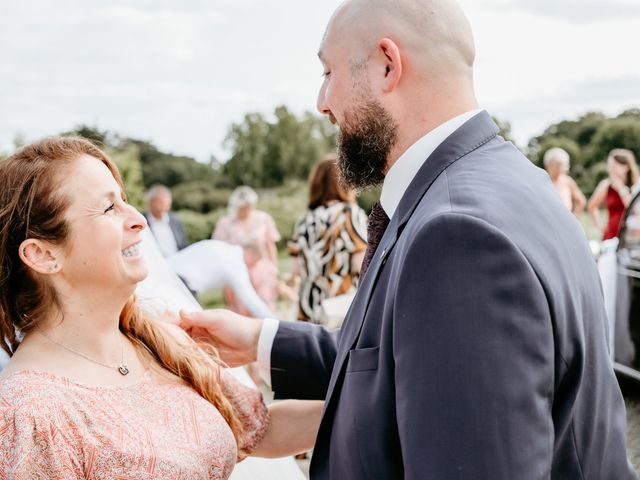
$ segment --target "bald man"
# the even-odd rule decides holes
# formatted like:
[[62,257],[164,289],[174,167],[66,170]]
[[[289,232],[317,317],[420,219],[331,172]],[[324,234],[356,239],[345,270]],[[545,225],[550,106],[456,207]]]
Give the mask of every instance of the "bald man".
[[[473,86],[474,45],[469,24],[456,2],[447,0],[352,0],[341,5],[331,19],[318,52],[325,71],[317,107],[339,127],[339,163],[345,180],[356,188],[382,183],[381,206],[374,217],[390,217],[340,332],[333,333],[309,324],[228,318],[216,311],[185,317],[185,326],[207,327],[212,339],[234,353],[233,361],[242,363],[258,357],[278,398],[327,399],[310,468],[311,479],[553,480],[624,480],[636,478],[626,454],[624,403],[609,359],[605,313],[596,267],[580,227],[562,205],[547,175],[501,138],[489,114],[478,109]],[[371,228],[370,242],[385,222]]]

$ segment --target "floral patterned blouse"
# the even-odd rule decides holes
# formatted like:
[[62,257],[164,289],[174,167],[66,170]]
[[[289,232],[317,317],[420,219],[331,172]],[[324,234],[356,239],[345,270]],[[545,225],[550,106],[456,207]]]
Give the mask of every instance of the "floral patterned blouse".
[[174,480],[227,479],[236,462],[249,454],[263,438],[268,424],[268,412],[258,391],[242,385],[227,372],[222,372],[223,391],[231,403],[236,406],[244,431],[237,445],[230,428],[216,408],[187,386],[169,382],[149,373],[137,385],[111,388],[88,387],[65,378],[42,372],[22,371],[10,375],[0,382],[0,479],[34,479],[67,480],[81,479],[106,480],[122,479],[133,480],[170,479]]
[[367,246],[366,233],[367,218],[365,212],[355,203],[336,202],[326,206],[322,205],[310,211],[296,225],[288,248],[290,255],[300,257],[300,282],[298,320],[321,324],[325,322],[326,315],[322,306],[322,300],[343,294],[356,287],[359,280],[359,270],[353,270],[352,259],[354,254],[365,251]]

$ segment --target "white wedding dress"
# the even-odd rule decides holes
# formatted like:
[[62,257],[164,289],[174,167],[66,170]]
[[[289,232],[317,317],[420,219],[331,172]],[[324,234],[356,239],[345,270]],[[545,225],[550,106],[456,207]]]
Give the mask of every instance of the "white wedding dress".
[[[159,249],[150,231],[147,229],[142,232],[143,239],[141,249],[149,269],[149,273],[146,279],[139,284],[136,293],[142,307],[149,312],[161,313],[167,310],[177,311],[181,308],[188,310],[202,310],[202,308],[166,262]],[[250,457],[237,465],[230,478],[234,480],[302,480],[306,478],[292,457],[276,459],[266,459]],[[249,376],[243,368],[237,368],[229,370],[240,380],[248,385],[255,386]]]

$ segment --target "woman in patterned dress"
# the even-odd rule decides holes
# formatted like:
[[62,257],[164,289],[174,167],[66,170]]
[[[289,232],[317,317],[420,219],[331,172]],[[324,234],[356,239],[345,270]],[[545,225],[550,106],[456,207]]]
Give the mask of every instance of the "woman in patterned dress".
[[259,392],[240,384],[216,362],[215,350],[196,344],[179,331],[145,316],[135,303],[134,288],[148,273],[139,251],[140,233],[146,226],[143,217],[126,202],[121,177],[112,161],[89,141],[71,138],[52,138],[30,145],[0,164],[0,336],[3,348],[12,358],[0,377],[0,479],[227,479],[237,461],[248,455],[279,456],[306,450],[313,444],[321,409],[320,403],[283,402],[267,409]]
[[298,319],[319,324],[326,322],[326,316],[322,306],[322,300],[346,293],[357,286],[360,268],[366,247],[366,214],[355,202],[354,192],[345,190],[339,181],[338,170],[335,156],[328,156],[318,163],[310,175],[308,212],[296,226],[289,244],[289,254],[294,257],[293,273],[300,276]]

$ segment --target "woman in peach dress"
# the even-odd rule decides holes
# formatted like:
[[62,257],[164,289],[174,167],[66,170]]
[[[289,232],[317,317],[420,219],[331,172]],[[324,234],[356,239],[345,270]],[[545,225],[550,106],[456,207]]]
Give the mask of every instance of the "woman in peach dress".
[[[251,187],[241,186],[234,190],[229,199],[229,213],[218,221],[212,235],[213,239],[220,240],[243,247],[245,262],[248,268],[251,281],[257,293],[272,311],[276,310],[278,272],[277,267],[277,255],[276,242],[281,239],[273,218],[267,213],[256,209],[258,197],[255,191]],[[229,308],[244,315],[250,313],[229,291],[225,291],[225,297],[226,303]]]
[[144,218],[126,202],[119,172],[106,155],[87,140],[55,137],[29,146],[0,164],[0,336],[3,348],[12,359],[0,375],[0,479],[227,479],[237,461],[248,455],[281,456],[306,450],[313,444],[322,406],[317,402],[281,402],[267,409],[258,391],[242,385],[219,365],[213,348],[197,345],[174,326],[146,317],[137,306],[133,290],[148,272],[139,250],[140,234],[145,227]]

